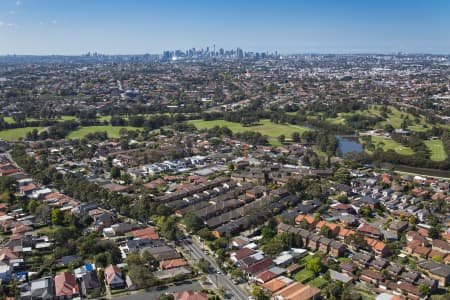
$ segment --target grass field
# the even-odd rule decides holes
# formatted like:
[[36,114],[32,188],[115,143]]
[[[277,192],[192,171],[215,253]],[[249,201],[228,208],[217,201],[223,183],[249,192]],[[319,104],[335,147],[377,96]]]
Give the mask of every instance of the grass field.
[[427,147],[431,153],[430,158],[431,160],[438,161],[442,161],[446,159],[447,155],[443,146],[443,144],[441,140],[428,140],[424,141],[424,143]]
[[376,148],[381,147],[384,151],[393,150],[398,153],[404,155],[410,155],[414,154],[414,151],[410,148],[402,145],[395,141],[391,139],[381,137],[373,136],[372,137],[372,142],[375,146]]
[[306,269],[302,269],[304,270],[297,272],[294,276],[294,278],[295,280],[300,282],[303,283],[306,281],[311,280],[314,275],[314,273],[313,272]]
[[39,131],[43,129],[43,127],[26,127],[24,128],[8,129],[0,131],[0,138],[9,141],[15,141],[25,137],[27,133],[33,130],[33,129],[37,129]]
[[328,282],[325,278],[321,277],[316,277],[316,278],[306,283],[313,286],[317,288],[321,288],[327,284]]
[[187,122],[195,125],[197,129],[207,129],[212,128],[215,126],[226,126],[235,133],[238,133],[248,131],[253,131],[261,133],[263,135],[267,135],[269,142],[273,145],[280,145],[280,142],[278,142],[277,137],[284,134],[286,138],[286,140],[290,140],[292,133],[297,132],[301,134],[308,129],[304,127],[295,125],[283,124],[276,124],[269,121],[271,120],[261,120],[259,125],[245,127],[238,123],[221,120],[206,121],[202,120],[191,120]]
[[119,138],[120,136],[119,132],[121,128],[124,128],[128,130],[139,130],[139,128],[128,126],[121,127],[105,126],[89,126],[85,127],[82,127],[70,133],[68,136],[69,139],[80,139],[86,136],[87,134],[97,132],[101,132],[106,131],[108,135],[109,138]]

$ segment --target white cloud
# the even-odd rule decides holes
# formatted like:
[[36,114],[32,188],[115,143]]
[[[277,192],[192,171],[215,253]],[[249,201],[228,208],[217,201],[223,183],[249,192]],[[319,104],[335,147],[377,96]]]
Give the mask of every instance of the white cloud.
[[17,11],[11,10],[8,12],[10,15],[14,15],[16,12]]
[[52,20],[51,23],[53,24],[57,24],[57,20]]
[[3,27],[4,23],[3,21],[0,21],[0,27]]
[[18,6],[22,4],[21,0],[17,0],[16,3],[17,7]]

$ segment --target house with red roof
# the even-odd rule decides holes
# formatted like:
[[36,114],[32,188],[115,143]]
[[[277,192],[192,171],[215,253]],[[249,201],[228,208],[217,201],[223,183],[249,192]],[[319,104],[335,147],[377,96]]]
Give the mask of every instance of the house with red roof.
[[108,284],[111,289],[116,289],[125,287],[125,281],[124,281],[122,273],[119,267],[115,265],[111,265],[107,267],[106,267],[104,271],[105,279],[106,283]]
[[68,272],[64,272],[55,276],[55,295],[57,299],[68,299],[78,297],[80,296],[80,290],[76,279],[74,275]]

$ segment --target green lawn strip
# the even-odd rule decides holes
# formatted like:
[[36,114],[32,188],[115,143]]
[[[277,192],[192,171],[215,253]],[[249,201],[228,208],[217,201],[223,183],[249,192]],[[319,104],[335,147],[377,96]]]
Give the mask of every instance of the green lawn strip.
[[297,272],[294,276],[294,278],[295,280],[300,282],[303,283],[311,279],[314,275],[314,273],[313,272],[306,269],[302,269],[304,270]]
[[32,131],[32,130],[36,129],[39,131],[43,129],[43,127],[25,127],[23,128],[8,129],[2,130],[0,132],[0,138],[9,141],[15,141],[25,137],[27,133]]
[[447,154],[445,151],[443,144],[441,140],[427,140],[423,142],[427,147],[431,153],[430,158],[431,160],[436,161],[442,161],[446,159],[447,158]]
[[316,277],[316,278],[312,280],[307,282],[307,284],[308,284],[320,289],[328,283],[328,281],[322,277]]
[[351,258],[345,257],[341,257],[337,259],[340,260],[338,261],[342,263],[347,262],[351,262],[352,260]]
[[79,139],[85,137],[88,133],[102,132],[106,131],[108,135],[109,138],[119,138],[120,136],[120,130],[123,128],[127,130],[139,130],[140,128],[128,126],[88,126],[86,127],[81,127],[78,129],[70,133],[68,136],[69,139]]

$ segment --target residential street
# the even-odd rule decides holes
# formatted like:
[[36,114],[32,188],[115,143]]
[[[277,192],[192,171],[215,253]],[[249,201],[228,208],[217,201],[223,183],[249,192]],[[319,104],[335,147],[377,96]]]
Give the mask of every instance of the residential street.
[[197,244],[197,242],[189,237],[183,242],[183,246],[191,260],[199,260],[202,258],[209,262],[214,270],[220,270],[220,274],[208,274],[208,280],[210,281],[218,287],[222,287],[232,295],[232,299],[246,300],[248,297],[244,291],[238,286],[234,284],[228,276],[224,275],[214,259],[212,259],[209,255],[205,254],[200,245]]
[[172,293],[181,292],[189,290],[199,291],[202,288],[200,284],[196,279],[191,281],[186,281],[181,284],[173,284],[169,286],[162,286],[154,288],[150,291],[146,292],[141,292],[137,291],[136,294],[116,298],[114,299],[127,300],[139,300],[156,299],[160,296],[166,293]]

